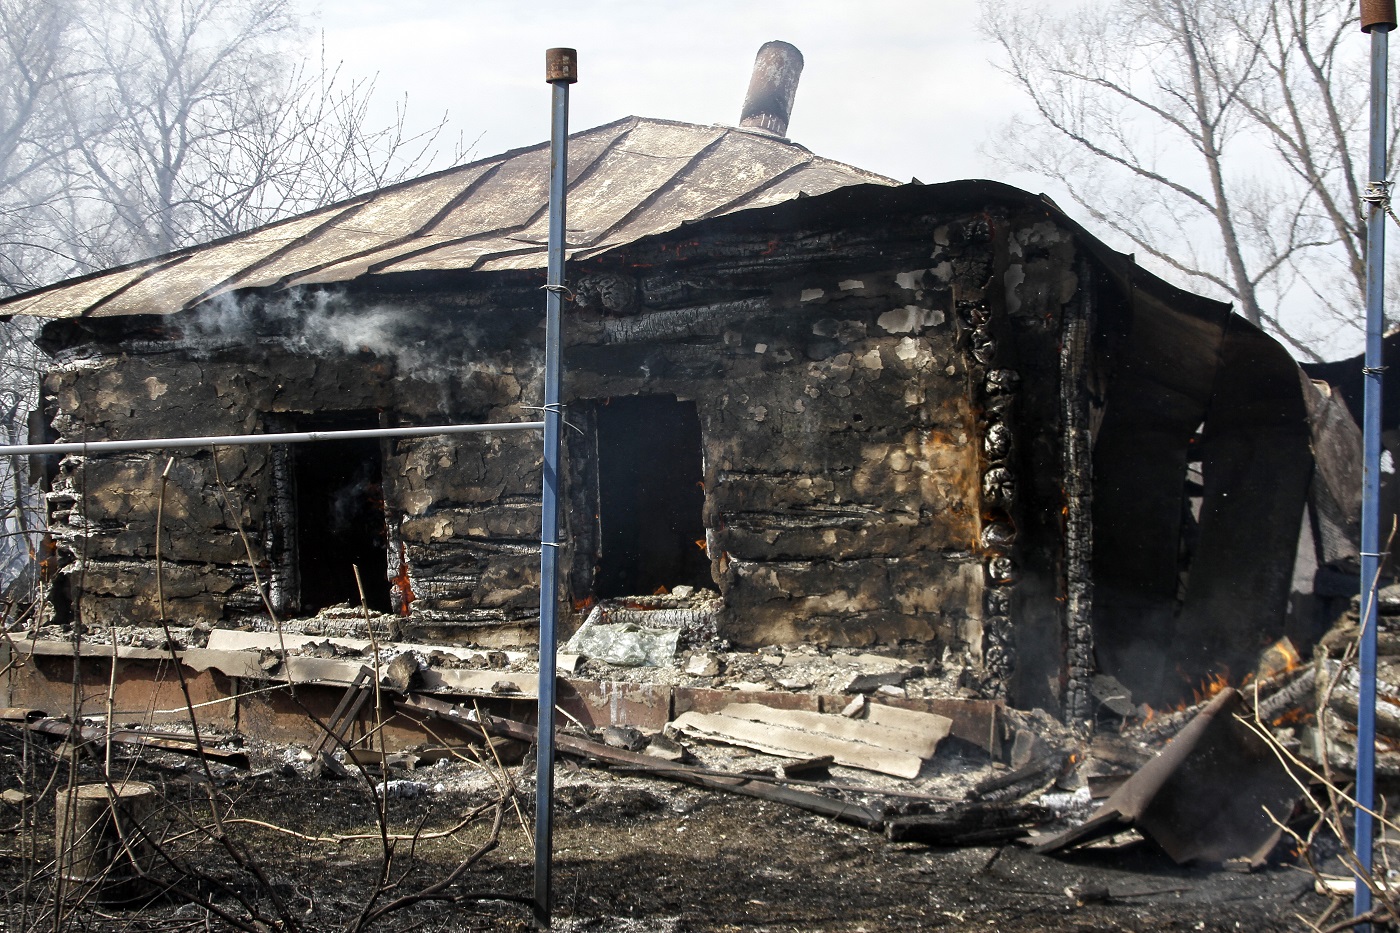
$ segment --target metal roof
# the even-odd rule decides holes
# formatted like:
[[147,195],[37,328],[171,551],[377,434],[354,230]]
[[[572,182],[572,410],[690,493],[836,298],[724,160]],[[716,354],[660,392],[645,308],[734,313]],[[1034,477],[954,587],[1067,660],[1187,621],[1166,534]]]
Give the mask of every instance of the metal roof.
[[[0,301],[0,314],[54,318],[174,313],[231,290],[333,283],[371,276],[420,271],[529,269],[545,267],[549,145],[543,143],[391,186],[312,212],[198,246],[70,280]],[[568,258],[581,258],[696,220],[769,205],[854,184],[897,184],[891,179],[820,157],[785,139],[746,129],[630,117],[569,137]]]

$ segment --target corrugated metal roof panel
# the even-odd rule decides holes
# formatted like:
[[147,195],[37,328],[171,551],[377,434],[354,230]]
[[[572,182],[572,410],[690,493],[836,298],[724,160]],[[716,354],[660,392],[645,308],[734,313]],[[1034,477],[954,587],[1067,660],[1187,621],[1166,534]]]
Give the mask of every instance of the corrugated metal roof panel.
[[255,230],[246,235],[207,248],[194,250],[168,266],[159,267],[127,288],[94,305],[89,312],[94,317],[121,316],[131,314],[169,314],[194,303],[209,290],[240,270],[254,264],[287,245],[295,243],[325,223],[329,216],[344,212],[347,207],[313,213]]
[[18,296],[0,304],[0,313],[48,318],[63,318],[81,316],[93,305],[100,302],[119,289],[135,281],[160,264],[158,259],[125,269],[115,270],[72,281],[59,287]]
[[[242,288],[332,283],[374,274],[461,269],[531,269],[545,266],[549,146],[542,144],[405,182],[305,215],[166,256],[74,280],[0,302],[0,313],[59,317],[174,312],[224,292]],[[863,183],[895,184],[892,180],[812,155],[808,150],[785,140],[738,129],[631,117],[570,136],[569,247],[582,256],[677,227],[683,222]]]
[[445,208],[498,163],[479,163],[437,178],[424,179],[422,183],[374,197],[352,212],[348,212],[327,230],[277,257],[271,262],[250,270],[228,282],[226,288],[261,287],[274,284],[287,277],[303,273],[309,268],[387,246],[419,231]]

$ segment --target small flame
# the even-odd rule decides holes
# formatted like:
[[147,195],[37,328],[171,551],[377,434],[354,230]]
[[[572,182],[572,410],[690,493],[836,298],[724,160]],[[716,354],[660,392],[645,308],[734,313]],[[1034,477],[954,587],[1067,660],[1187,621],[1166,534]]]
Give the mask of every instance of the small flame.
[[1261,655],[1258,667],[1258,677],[1262,680],[1266,680],[1299,670],[1303,667],[1303,659],[1289,638],[1285,637],[1272,645]]
[[399,566],[398,571],[391,580],[391,584],[399,599],[399,614],[405,618],[410,616],[412,602],[417,598],[412,589],[410,574],[410,567],[406,557],[406,550],[404,544],[400,541],[399,548]]
[[1285,711],[1270,721],[1270,726],[1279,727],[1310,723],[1313,719],[1313,714],[1303,707],[1294,707]]
[[1194,701],[1198,704],[1214,697],[1230,686],[1228,669],[1224,669],[1219,673],[1208,676],[1199,687],[1193,690]]

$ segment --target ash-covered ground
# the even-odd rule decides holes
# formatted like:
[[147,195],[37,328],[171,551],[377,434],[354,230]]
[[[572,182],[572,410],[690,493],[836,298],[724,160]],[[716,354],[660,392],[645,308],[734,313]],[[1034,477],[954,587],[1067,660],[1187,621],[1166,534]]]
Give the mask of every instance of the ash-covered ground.
[[[1314,877],[1285,858],[1247,875],[1208,866],[1178,867],[1150,843],[1128,836],[1059,859],[1033,854],[1023,845],[945,849],[888,841],[882,836],[773,803],[564,763],[558,769],[554,872],[555,928],[568,931],[902,931],[914,929],[997,930],[1292,930],[1321,915],[1329,902],[1313,893]],[[7,728],[0,732],[0,770],[4,789],[31,793],[32,803],[4,803],[7,833],[0,837],[6,929],[139,930],[387,930],[529,930],[533,858],[527,831],[533,812],[530,763],[505,770],[461,759],[393,773],[384,800],[386,832],[399,836],[387,866],[375,792],[356,770],[341,780],[320,779],[299,749],[248,746],[252,771],[213,767],[165,754],[117,758],[113,770],[156,786],[161,804],[143,822],[159,849],[147,862],[148,883],[119,886],[109,898],[70,899],[54,918],[54,800],[71,781],[101,780],[100,762],[80,756],[75,772],[45,739]],[[366,923],[373,911],[438,884],[490,835],[491,805],[513,781],[520,790],[503,808],[498,846],[438,893],[449,900],[411,901]],[[952,793],[992,767],[970,748],[945,754],[912,788]],[[761,769],[777,763],[760,755],[695,746],[703,761],[732,770]],[[869,776],[834,769],[840,782],[866,782]],[[447,835],[469,813],[484,806],[481,818]]]

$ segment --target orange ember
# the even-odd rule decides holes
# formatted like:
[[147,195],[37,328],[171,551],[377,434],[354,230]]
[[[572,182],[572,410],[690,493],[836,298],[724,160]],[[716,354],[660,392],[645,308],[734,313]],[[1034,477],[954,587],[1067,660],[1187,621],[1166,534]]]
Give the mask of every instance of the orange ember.
[[417,598],[412,589],[408,563],[404,545],[400,541],[399,570],[391,580],[392,587],[398,596],[400,616],[409,617],[411,610],[411,603]]
[[1314,719],[1313,714],[1303,707],[1295,707],[1285,711],[1270,722],[1270,726],[1279,727],[1309,723]]

